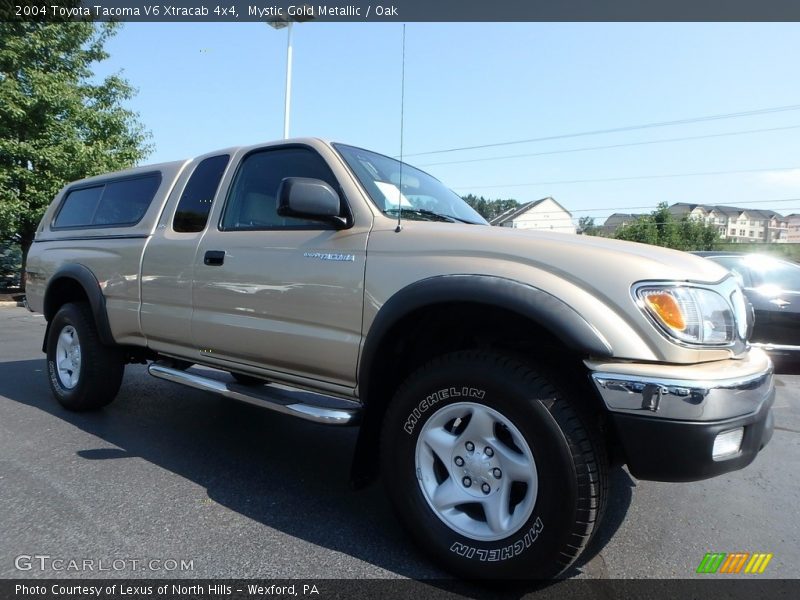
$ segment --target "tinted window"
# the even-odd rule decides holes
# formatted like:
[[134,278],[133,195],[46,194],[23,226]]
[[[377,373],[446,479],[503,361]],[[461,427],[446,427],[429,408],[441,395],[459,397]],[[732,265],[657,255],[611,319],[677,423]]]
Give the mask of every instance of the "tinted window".
[[205,227],[214,197],[229,159],[229,155],[221,155],[205,159],[199,163],[190,178],[179,201],[173,223],[173,229],[177,232],[201,232]]
[[136,224],[143,216],[152,201],[161,181],[160,173],[152,173],[144,176],[110,182],[99,186],[70,191],[63,202],[53,226],[57,228],[64,227],[100,227],[130,225]]
[[63,202],[60,210],[54,223],[55,227],[70,227],[86,225],[91,223],[94,214],[103,191],[104,186],[95,187],[82,189],[69,192]]
[[339,186],[325,162],[316,152],[306,148],[287,148],[253,153],[245,158],[233,182],[226,206],[221,228],[225,230],[292,229],[321,229],[329,227],[320,222],[281,216],[277,214],[277,194],[281,181],[287,177],[301,177],[321,179],[337,190]]
[[149,206],[160,184],[160,176],[156,175],[113,182],[106,185],[92,225],[118,225],[135,224],[141,219]]

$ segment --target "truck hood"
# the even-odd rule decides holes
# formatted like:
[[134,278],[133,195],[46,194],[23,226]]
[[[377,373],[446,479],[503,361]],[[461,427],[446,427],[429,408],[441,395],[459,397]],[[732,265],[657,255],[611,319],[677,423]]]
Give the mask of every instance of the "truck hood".
[[497,265],[496,261],[528,264],[544,271],[553,273],[582,287],[612,289],[629,288],[632,283],[647,280],[670,280],[686,282],[716,283],[728,276],[728,271],[716,263],[688,253],[645,244],[615,240],[599,237],[534,230],[525,230],[497,227],[438,223],[406,222],[402,232],[392,236],[398,247],[392,251],[406,252],[413,249],[431,258],[438,256],[469,255],[477,266],[487,260]]
[[641,243],[621,241],[599,237],[530,230],[521,230],[490,227],[481,232],[481,237],[486,236],[487,245],[510,246],[509,250],[525,261],[532,260],[574,273],[583,273],[590,281],[606,271],[621,271],[627,280],[643,280],[652,279],[710,283],[718,282],[728,275],[728,271],[716,263],[689,253]]

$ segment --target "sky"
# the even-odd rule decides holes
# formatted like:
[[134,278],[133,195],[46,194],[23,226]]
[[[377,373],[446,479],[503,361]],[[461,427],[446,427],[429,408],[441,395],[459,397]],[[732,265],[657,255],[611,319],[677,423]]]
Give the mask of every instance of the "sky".
[[[290,136],[323,137],[398,156],[401,149],[401,103],[403,107],[403,154],[407,162],[426,170],[460,193],[525,202],[551,196],[578,217],[593,216],[599,224],[612,212],[648,212],[660,202],[725,204],[800,214],[800,24],[544,23],[408,23],[405,32],[405,81],[402,87],[403,24],[311,22],[293,26],[294,61]],[[275,140],[282,138],[287,30],[277,31],[261,23],[127,23],[106,46],[112,57],[95,68],[99,77],[120,71],[139,92],[128,104],[152,133],[153,152],[146,162],[151,163],[190,157],[223,147]],[[657,126],[664,123],[752,112],[758,113]],[[486,145],[491,147],[447,152],[439,151]]]

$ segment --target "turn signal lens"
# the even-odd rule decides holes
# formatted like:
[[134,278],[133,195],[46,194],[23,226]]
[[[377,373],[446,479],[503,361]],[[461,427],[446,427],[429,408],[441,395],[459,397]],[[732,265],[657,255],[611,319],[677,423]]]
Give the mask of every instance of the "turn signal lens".
[[736,321],[732,307],[721,295],[710,289],[684,285],[673,285],[667,284],[656,287],[642,287],[637,289],[636,294],[639,298],[640,308],[652,318],[666,334],[686,343],[708,345],[721,345],[733,342],[736,334]]
[[658,315],[662,322],[671,328],[677,331],[684,331],[687,325],[686,320],[676,299],[670,294],[666,292],[652,292],[644,295],[644,301],[652,311]]

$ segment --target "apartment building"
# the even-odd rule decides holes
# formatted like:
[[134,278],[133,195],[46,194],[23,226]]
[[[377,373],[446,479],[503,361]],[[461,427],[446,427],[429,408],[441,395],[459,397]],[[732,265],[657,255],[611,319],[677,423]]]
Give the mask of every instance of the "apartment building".
[[[789,241],[789,223],[788,218],[774,211],[770,210],[743,208],[721,205],[710,205],[683,203],[677,203],[669,206],[669,211],[678,219],[688,215],[690,218],[702,221],[717,228],[721,238],[728,242],[749,243],[785,243]],[[800,226],[800,215],[796,215],[798,221]]]
[[787,237],[787,241],[790,243],[800,243],[800,213],[793,213],[785,217],[788,226]]

